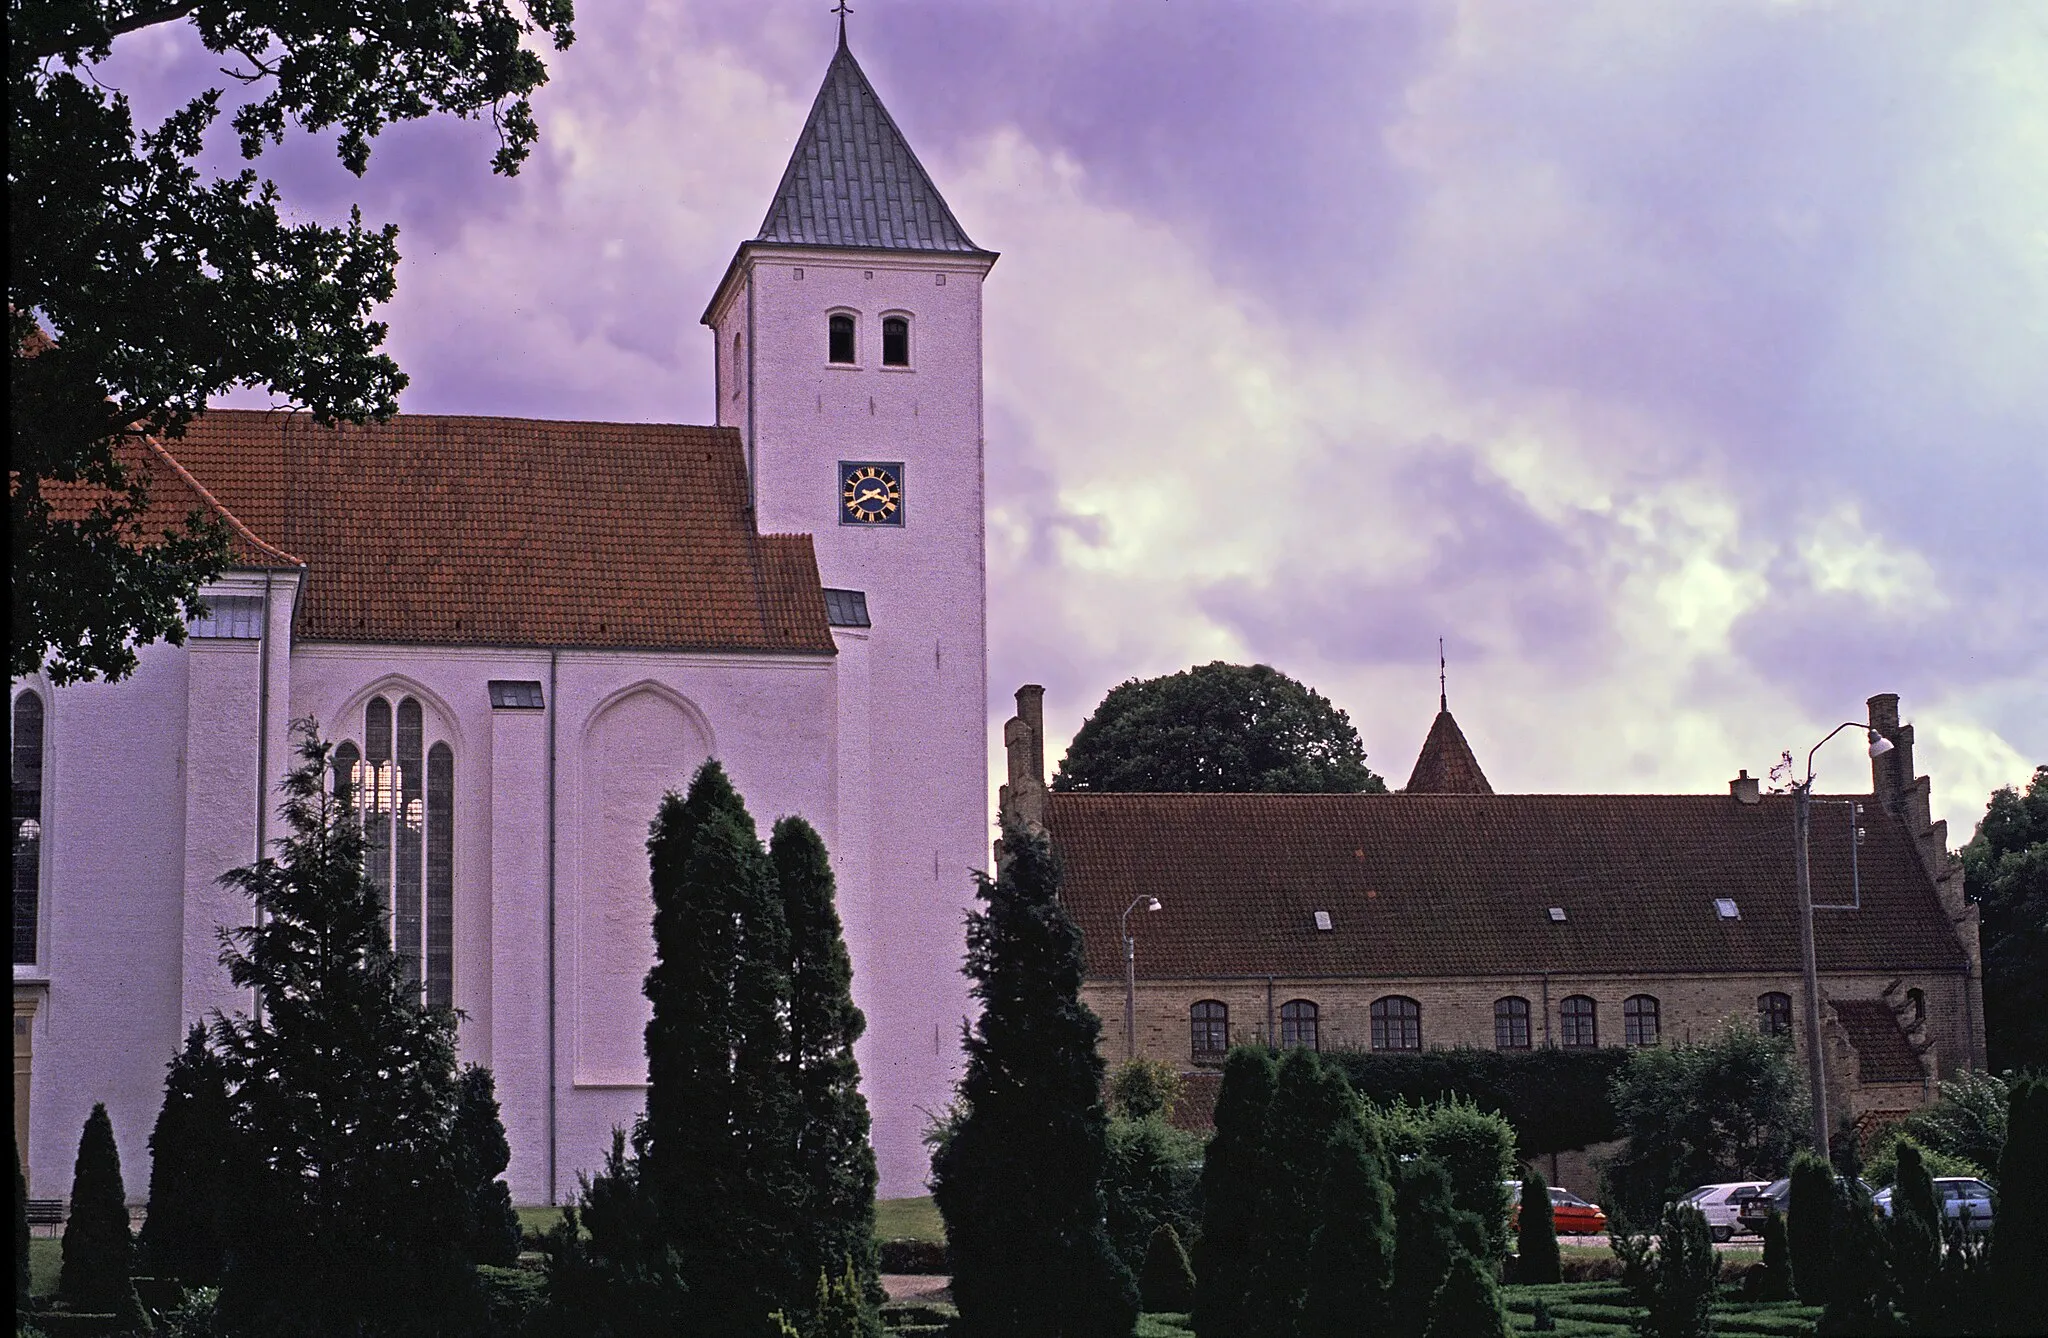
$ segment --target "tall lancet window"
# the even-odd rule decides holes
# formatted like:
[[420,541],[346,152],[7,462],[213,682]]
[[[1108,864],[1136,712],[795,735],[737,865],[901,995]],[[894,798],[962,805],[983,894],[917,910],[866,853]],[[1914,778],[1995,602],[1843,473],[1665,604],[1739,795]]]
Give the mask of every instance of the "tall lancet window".
[[365,876],[384,906],[393,946],[409,981],[422,987],[429,1007],[453,1007],[453,749],[444,740],[427,747],[424,714],[418,699],[403,696],[396,706],[380,695],[366,704],[361,749],[351,739],[336,747],[333,766],[336,793],[349,793],[365,829]]
[[11,778],[13,837],[12,864],[13,922],[13,963],[32,964],[37,960],[41,858],[44,839],[42,801],[45,711],[42,696],[31,689],[14,697]]

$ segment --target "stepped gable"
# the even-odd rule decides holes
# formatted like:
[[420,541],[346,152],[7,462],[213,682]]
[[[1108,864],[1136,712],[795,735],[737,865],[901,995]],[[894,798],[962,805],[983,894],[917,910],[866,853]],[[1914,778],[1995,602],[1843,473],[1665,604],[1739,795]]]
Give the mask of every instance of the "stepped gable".
[[1425,740],[1403,793],[1414,795],[1429,794],[1490,795],[1494,792],[1461,730],[1445,705],[1438,713]]
[[1857,1054],[1860,1077],[1863,1082],[1920,1082],[1923,1078],[1923,1069],[1910,1041],[1901,1029],[1892,1007],[1882,999],[1836,999],[1829,1003]]
[[986,254],[969,239],[847,47],[844,33],[755,241],[799,245]]
[[[1282,976],[1338,979],[1558,973],[1799,974],[1791,798],[1773,794],[1751,805],[1724,795],[1336,795],[1120,794],[1054,792],[1047,823],[1064,869],[1062,898],[1083,930],[1089,976],[1121,980],[1124,971],[1118,917],[1135,896],[1158,895],[1167,910],[1145,918],[1137,969],[1148,979]],[[1817,912],[1818,964],[1826,972],[1960,971],[1966,955],[1901,820],[1882,816],[1866,796],[1865,839],[1859,850],[1862,910]],[[1814,896],[1822,904],[1850,902],[1850,820],[1842,808],[1818,807],[1812,848]],[[1736,918],[1722,917],[1715,899],[1734,900]],[[1330,912],[1332,929],[1315,928],[1318,910]]]
[[302,558],[310,570],[297,606],[295,634],[314,641],[835,653],[809,535],[760,535],[752,520],[740,436],[729,428],[402,414],[386,422],[325,428],[290,412],[214,410],[195,420],[175,449],[190,477],[263,543]]

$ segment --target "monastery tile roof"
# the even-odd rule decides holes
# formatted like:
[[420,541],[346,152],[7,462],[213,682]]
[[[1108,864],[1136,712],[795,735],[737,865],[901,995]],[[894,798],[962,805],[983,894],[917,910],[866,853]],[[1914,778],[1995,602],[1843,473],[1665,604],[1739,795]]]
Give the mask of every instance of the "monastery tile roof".
[[[228,532],[230,565],[248,568],[291,569],[303,565],[302,559],[266,541],[222,505],[219,500],[153,438],[130,438],[115,448],[115,458],[144,488],[149,507],[129,529],[128,539],[139,546],[158,542],[166,531],[182,537],[189,533],[189,522],[194,516],[225,526]],[[95,485],[44,479],[41,490],[56,521],[84,521],[106,497],[105,491]]]
[[1864,1082],[1920,1082],[1924,1075],[1918,1058],[1890,1005],[1881,999],[1831,1000],[1830,1005],[1843,1026],[1858,1057],[1860,1078]]
[[1437,715],[1421,749],[1404,792],[1408,794],[1470,794],[1491,795],[1493,790],[1461,730],[1446,707]]
[[981,253],[962,228],[842,40],[825,77],[756,240],[784,243],[926,251]]
[[[1777,795],[1750,806],[1725,796],[1056,794],[1050,796],[1048,825],[1065,871],[1063,898],[1084,931],[1089,976],[1120,978],[1124,972],[1117,918],[1134,896],[1156,895],[1164,905],[1139,928],[1138,973],[1149,979],[1279,975],[1321,978],[1407,978],[1465,974],[1799,972],[1791,800]],[[1866,838],[1859,852],[1862,909],[1817,911],[1819,965],[1828,972],[1961,969],[1965,955],[1902,824],[1866,798]],[[1850,901],[1848,810],[1822,804],[1816,808],[1812,860],[1817,904]],[[1740,918],[1718,916],[1716,898],[1734,899]],[[1318,910],[1331,914],[1331,931],[1314,927]]]
[[741,443],[732,429],[405,414],[381,424],[322,429],[302,414],[217,409],[200,417],[171,448],[196,481],[261,541],[302,557],[310,569],[297,612],[297,635],[314,640],[482,645],[544,645],[833,653],[810,536],[757,534],[749,506]]

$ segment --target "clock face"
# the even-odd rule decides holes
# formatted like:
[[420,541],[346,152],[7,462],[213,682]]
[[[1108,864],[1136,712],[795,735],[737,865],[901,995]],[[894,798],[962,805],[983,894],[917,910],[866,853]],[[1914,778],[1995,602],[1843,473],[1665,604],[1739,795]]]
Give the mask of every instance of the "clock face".
[[841,499],[840,520],[841,524],[901,526],[902,522],[902,487],[903,467],[900,462],[842,462],[840,466]]

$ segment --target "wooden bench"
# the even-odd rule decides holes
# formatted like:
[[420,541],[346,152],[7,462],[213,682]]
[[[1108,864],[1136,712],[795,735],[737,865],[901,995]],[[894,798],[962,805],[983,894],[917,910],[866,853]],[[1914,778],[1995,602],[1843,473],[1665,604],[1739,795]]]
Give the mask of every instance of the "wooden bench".
[[36,1227],[58,1227],[63,1225],[66,1215],[66,1203],[60,1199],[30,1199],[25,1201],[26,1220],[32,1234]]

